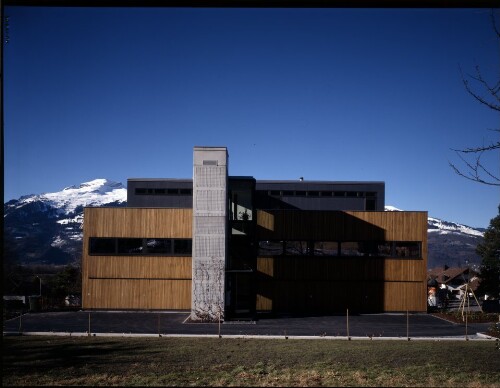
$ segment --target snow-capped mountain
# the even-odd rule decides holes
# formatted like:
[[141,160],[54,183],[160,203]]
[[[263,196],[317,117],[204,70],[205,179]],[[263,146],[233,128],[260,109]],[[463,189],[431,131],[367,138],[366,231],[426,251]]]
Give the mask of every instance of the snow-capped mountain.
[[74,212],[77,208],[85,206],[101,206],[109,203],[118,202],[125,202],[127,197],[127,190],[122,184],[104,179],[96,179],[82,184],[64,188],[62,191],[37,195],[24,196],[17,200],[10,201],[4,205],[9,209],[13,208],[19,209],[35,202],[42,202],[56,210],[57,214],[69,214]]
[[[5,257],[24,264],[66,264],[74,262],[79,263],[81,258],[83,210],[84,206],[126,206],[127,190],[122,184],[104,179],[97,179],[77,185],[68,187],[58,192],[24,196],[4,204],[4,241]],[[428,217],[428,268],[442,265],[457,266],[464,265],[466,260],[472,265],[481,263],[475,252],[475,247],[482,239],[484,230],[456,223]],[[394,206],[386,206],[385,211],[402,211]]]
[[122,184],[104,179],[97,179],[78,185],[67,187],[58,192],[23,196],[17,200],[12,200],[4,204],[4,240],[6,248],[10,254],[17,256],[17,261],[24,263],[36,263],[63,264],[74,261],[79,262],[82,248],[82,237],[83,207],[88,206],[125,206],[127,198],[127,190]]
[[[453,222],[443,220],[428,216],[428,267],[431,268],[444,265],[453,266],[463,266],[468,261],[471,266],[478,266],[481,260],[475,251],[477,244],[483,240],[485,230],[481,228],[475,228],[465,225]],[[386,206],[385,211],[400,211],[402,210],[392,206]]]

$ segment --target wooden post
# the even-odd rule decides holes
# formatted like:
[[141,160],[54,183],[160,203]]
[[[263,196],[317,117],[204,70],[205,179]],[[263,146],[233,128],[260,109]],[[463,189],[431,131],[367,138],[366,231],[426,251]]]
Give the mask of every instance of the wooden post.
[[346,319],[347,321],[347,335],[349,341],[351,339],[349,333],[349,310],[347,309]]
[[410,340],[409,333],[409,313],[407,309],[407,315],[406,313],[407,317],[406,322],[407,339],[408,341]]
[[468,316],[470,308],[469,301],[469,297],[468,295],[467,284],[465,290],[466,291],[467,303],[467,309],[465,313],[465,340],[468,340]]
[[218,321],[218,335],[220,339],[221,337],[221,310],[219,305]]

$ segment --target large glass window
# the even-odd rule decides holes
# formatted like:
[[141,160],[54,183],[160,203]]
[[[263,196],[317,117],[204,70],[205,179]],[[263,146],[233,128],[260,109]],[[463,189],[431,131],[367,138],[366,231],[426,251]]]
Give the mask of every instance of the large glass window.
[[341,256],[378,256],[378,242],[365,241],[363,242],[341,242]]
[[118,244],[117,245],[117,253],[120,254],[139,254],[143,253],[143,239],[139,238],[121,238],[117,239]]
[[192,239],[151,238],[115,238],[109,237],[103,238],[91,237],[89,240],[89,255],[140,255],[161,256],[180,255],[182,256],[191,255],[192,251]]
[[283,253],[283,241],[259,241],[259,245],[258,254],[260,256],[271,256],[282,255]]
[[418,242],[396,242],[394,243],[395,247],[395,256],[398,257],[416,258],[421,257],[420,247],[420,243]]
[[322,241],[320,242],[316,241],[315,243],[314,241],[314,255],[321,256],[338,256],[339,244],[338,242],[326,242]]
[[117,239],[111,238],[90,238],[89,243],[89,250],[90,254],[100,254],[98,255],[114,254],[116,249],[115,243]]
[[309,254],[308,246],[307,241],[286,241],[285,244],[285,254],[288,255],[305,255]]
[[160,254],[167,254],[172,253],[172,240],[170,239],[146,239],[146,245],[147,253]]
[[191,254],[192,252],[192,240],[190,239],[175,239],[174,242],[174,253],[177,254]]
[[342,242],[341,245],[341,255],[344,256],[362,256],[363,254],[362,247],[361,249],[361,244],[358,242]]
[[406,258],[421,258],[421,242],[365,241],[337,242],[339,241],[259,241],[258,256],[295,255],[336,256],[356,256]]
[[392,248],[393,244],[390,242],[380,242],[382,243],[378,243],[378,255],[381,256],[385,257],[389,257],[393,255]]

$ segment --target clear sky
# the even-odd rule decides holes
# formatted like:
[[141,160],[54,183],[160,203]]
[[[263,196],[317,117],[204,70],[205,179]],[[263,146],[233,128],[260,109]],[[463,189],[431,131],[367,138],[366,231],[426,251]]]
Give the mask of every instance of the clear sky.
[[[9,19],[8,43],[4,45],[5,201],[33,193],[52,192],[99,177],[126,183],[127,178],[191,178],[193,146],[228,146],[231,175],[251,175],[258,179],[288,179],[358,181],[386,181],[386,204],[406,210],[427,210],[431,216],[484,228],[498,212],[500,188],[469,182],[454,173],[447,162],[459,162],[452,149],[479,146],[497,139],[489,128],[499,128],[500,116],[478,103],[464,90],[459,68],[472,73],[477,63],[489,80],[500,79],[500,47],[490,23],[489,9],[412,9],[278,8],[69,8],[11,6],[4,9]],[[499,154],[489,156],[495,172],[499,173]]]

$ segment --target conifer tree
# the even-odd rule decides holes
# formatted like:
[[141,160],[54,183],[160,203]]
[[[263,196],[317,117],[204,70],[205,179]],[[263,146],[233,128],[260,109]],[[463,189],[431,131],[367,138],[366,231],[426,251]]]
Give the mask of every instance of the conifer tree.
[[500,214],[490,221],[490,224],[485,233],[483,242],[477,245],[476,251],[482,258],[480,273],[481,281],[477,291],[479,295],[487,295],[492,298],[499,299],[500,297]]

